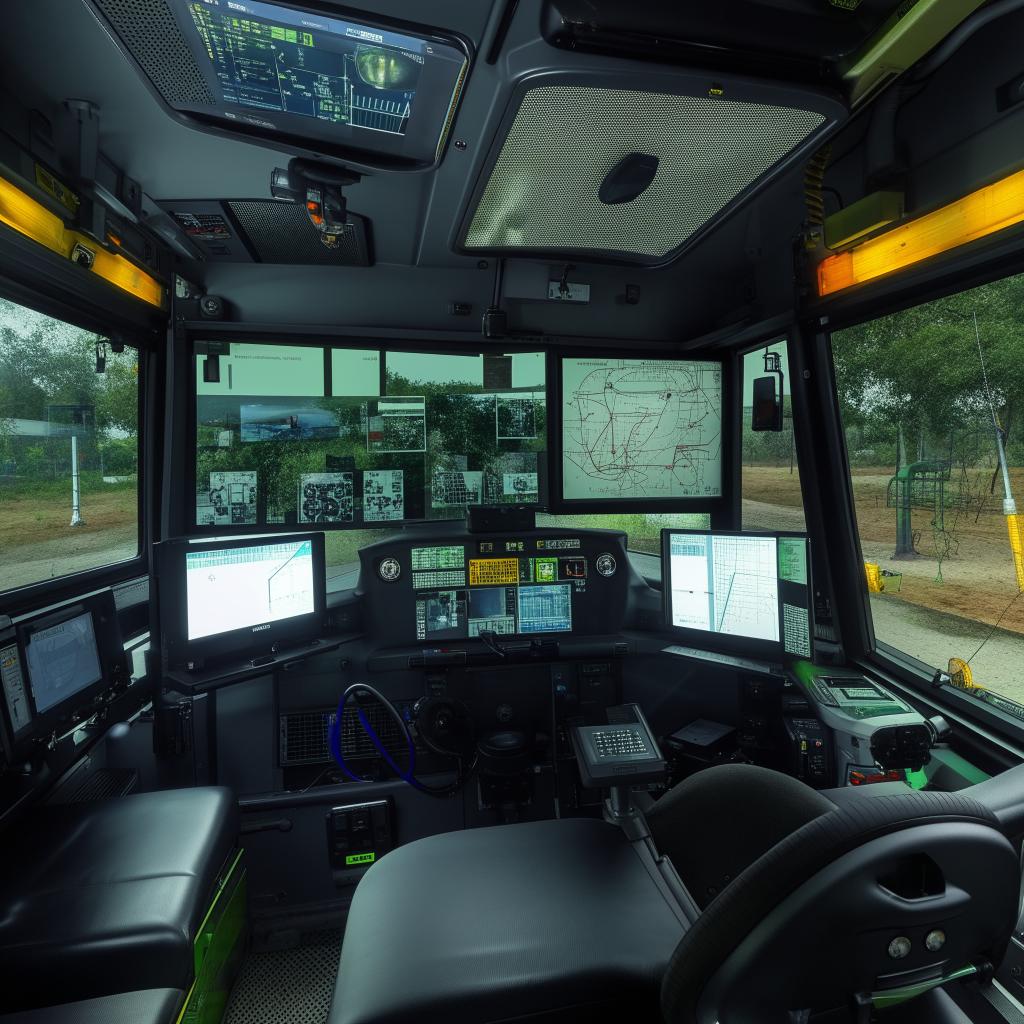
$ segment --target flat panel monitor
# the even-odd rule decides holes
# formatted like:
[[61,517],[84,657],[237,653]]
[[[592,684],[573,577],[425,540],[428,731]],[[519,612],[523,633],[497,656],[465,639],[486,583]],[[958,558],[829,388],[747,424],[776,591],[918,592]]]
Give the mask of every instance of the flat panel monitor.
[[93,619],[91,612],[84,612],[56,624],[40,628],[27,634],[26,659],[31,692],[36,711],[41,714],[68,700],[101,680],[103,676]]
[[429,165],[438,158],[469,62],[465,48],[454,38],[331,15],[321,11],[259,0],[170,0],[178,22],[215,102],[176,108],[214,118],[227,127],[269,135],[286,134],[382,154],[419,165]]
[[161,576],[160,605],[164,642],[172,667],[181,667],[213,657],[258,654],[281,645],[317,637],[322,630],[325,601],[325,562],[323,534],[302,534],[196,543],[178,540],[160,546],[159,560]]
[[722,494],[722,363],[704,360],[567,357],[561,360],[562,498],[566,502],[639,503],[719,498]]
[[697,646],[767,658],[811,658],[813,633],[809,543],[806,535],[794,533],[752,533],[664,530],[662,536],[664,612],[666,626]]

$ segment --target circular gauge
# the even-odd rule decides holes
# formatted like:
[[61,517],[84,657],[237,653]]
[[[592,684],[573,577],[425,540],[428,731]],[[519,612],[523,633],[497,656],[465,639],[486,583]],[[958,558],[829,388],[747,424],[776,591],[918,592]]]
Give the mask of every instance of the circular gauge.
[[394,582],[401,576],[401,567],[399,562],[396,558],[390,557],[384,559],[379,563],[378,570],[380,577],[387,582]]
[[608,553],[602,553],[596,560],[596,568],[599,574],[606,577],[610,577],[615,574],[617,567],[616,561],[612,554]]

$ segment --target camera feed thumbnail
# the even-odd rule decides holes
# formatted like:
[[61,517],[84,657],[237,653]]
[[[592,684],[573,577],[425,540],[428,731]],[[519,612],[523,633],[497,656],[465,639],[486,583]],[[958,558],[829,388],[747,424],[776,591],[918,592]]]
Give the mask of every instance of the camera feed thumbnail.
[[469,637],[478,637],[480,633],[489,631],[498,634],[514,634],[516,630],[516,616],[517,600],[515,587],[476,588],[469,591]]
[[465,638],[467,634],[467,604],[465,590],[442,590],[425,593],[417,596],[416,605],[416,634],[418,640],[440,640]]

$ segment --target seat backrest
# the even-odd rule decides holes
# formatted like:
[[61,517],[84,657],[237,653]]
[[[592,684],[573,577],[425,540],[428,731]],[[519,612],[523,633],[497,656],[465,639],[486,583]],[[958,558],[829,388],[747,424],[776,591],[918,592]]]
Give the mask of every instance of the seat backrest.
[[[810,1009],[816,1012],[850,1003],[854,995],[946,974],[980,958],[999,963],[1015,921],[1020,869],[1013,846],[1000,831],[995,816],[978,802],[958,794],[908,792],[904,795],[866,799],[838,807],[817,793],[787,815],[809,819],[745,867],[705,904],[703,913],[680,941],[662,981],[662,1008],[666,1022],[719,1022],[788,1020],[788,1011]],[[748,801],[733,795],[733,834],[748,851],[759,844],[748,837],[751,818]],[[755,769],[749,800],[766,801],[772,785]],[[689,863],[697,860],[704,841],[696,822],[691,823]],[[897,936],[910,939],[908,954],[894,957],[889,946]],[[929,951],[924,940],[935,932],[944,933],[941,948]],[[695,877],[685,864],[679,875],[690,888]],[[714,854],[721,857],[722,839],[713,841]],[[720,818],[730,812],[722,806],[715,813]],[[788,793],[792,779],[778,784]]]

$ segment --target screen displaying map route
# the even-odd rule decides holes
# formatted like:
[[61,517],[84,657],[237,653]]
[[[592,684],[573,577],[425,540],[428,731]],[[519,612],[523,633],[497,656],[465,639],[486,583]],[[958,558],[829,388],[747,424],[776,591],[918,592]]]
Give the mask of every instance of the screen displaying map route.
[[722,492],[721,440],[722,416],[722,364],[709,361],[581,358],[567,358],[562,361],[563,493],[564,500],[638,500],[719,497]]

